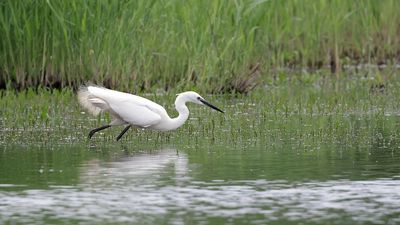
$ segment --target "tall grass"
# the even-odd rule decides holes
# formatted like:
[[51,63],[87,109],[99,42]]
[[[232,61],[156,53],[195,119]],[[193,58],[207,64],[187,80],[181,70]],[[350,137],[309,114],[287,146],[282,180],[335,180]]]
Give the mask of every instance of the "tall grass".
[[85,81],[91,81],[126,90],[180,89],[192,88],[207,91],[244,91],[259,81],[261,75],[266,77],[272,71],[283,67],[308,68],[320,68],[330,65],[336,73],[342,64],[355,64],[376,63],[395,64],[400,51],[400,2],[396,0],[317,1],[313,0],[292,1],[262,0],[217,0],[213,1],[181,0],[90,1],[76,0],[67,1],[33,0],[16,1],[5,0],[0,2],[0,86],[23,88],[34,86],[46,86],[55,87],[76,86]]

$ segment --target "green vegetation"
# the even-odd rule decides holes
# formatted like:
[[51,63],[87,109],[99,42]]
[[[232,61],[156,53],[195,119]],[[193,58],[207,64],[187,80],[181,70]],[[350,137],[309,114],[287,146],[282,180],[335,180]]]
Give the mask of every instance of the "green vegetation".
[[[30,0],[20,1],[6,0],[0,2],[0,87],[23,89],[30,87],[56,87],[77,86],[83,82],[90,81],[125,90],[146,91],[160,89],[200,89],[211,92],[246,92],[257,84],[279,74],[282,68],[330,69],[335,73],[343,65],[385,64],[393,65],[398,63],[400,48],[400,1],[395,0],[317,1],[312,0],[296,1],[265,1],[261,0],[235,1],[226,0],[206,1],[189,0],[157,1],[148,0],[128,1],[88,1],[74,0],[68,1]],[[285,78],[292,76],[286,73]]]
[[[341,224],[357,224],[360,218],[370,218],[370,209],[378,209],[379,220],[386,224],[395,224],[398,218],[398,200],[387,204],[386,199],[395,199],[400,195],[393,188],[399,185],[400,133],[398,80],[390,80],[383,93],[370,91],[369,80],[356,80],[317,86],[305,84],[272,86],[254,91],[248,95],[231,98],[227,95],[206,97],[226,111],[224,115],[196,105],[190,105],[192,115],[185,125],[173,132],[141,131],[132,128],[119,143],[114,140],[123,127],[111,128],[97,134],[88,142],[87,137],[89,130],[106,123],[109,118],[103,115],[97,118],[82,113],[73,92],[68,89],[50,91],[46,90],[14,92],[9,90],[1,92],[0,107],[0,195],[2,201],[2,223],[45,224],[127,224],[127,217],[135,221],[131,224],[173,224],[171,217],[176,218],[179,223],[192,224],[196,223],[215,224],[227,223],[246,224],[257,219],[257,223],[268,224],[273,217],[272,224],[311,224]],[[315,218],[288,218],[281,212],[296,212],[309,210],[299,201],[324,206],[317,209]],[[174,94],[146,96],[166,106],[168,111],[172,113]],[[340,210],[333,210],[328,202],[338,204]],[[247,211],[234,215],[242,204]],[[359,207],[352,211],[354,205],[371,207],[360,211]],[[204,213],[201,208],[210,209],[217,214]],[[269,209],[272,216],[264,216]],[[34,210],[27,210],[27,205],[31,206]],[[105,219],[98,216],[105,215]]]
[[[394,149],[400,138],[397,131],[400,125],[397,120],[399,106],[399,79],[392,78],[382,93],[371,91],[368,79],[333,83],[329,82],[320,86],[302,83],[282,86],[271,86],[263,90],[253,91],[250,95],[233,98],[227,95],[206,96],[209,100],[224,109],[227,113],[220,115],[206,108],[190,104],[191,118],[184,126],[173,132],[163,132],[132,130],[123,138],[122,143],[145,144],[157,146],[161,143],[166,144],[181,145],[189,147],[225,145],[240,146],[246,145],[257,146],[273,145],[277,147],[292,145],[297,149],[316,147],[326,144],[345,146],[391,145]],[[39,90],[39,94],[31,90],[21,92],[3,91],[0,103],[0,123],[1,131],[0,144],[9,145],[63,145],[86,142],[88,131],[109,122],[110,118],[106,113],[96,117],[86,114],[78,104],[73,91],[68,90],[56,91]],[[116,144],[115,139],[123,127],[119,126],[111,128],[94,137],[91,143]],[[171,116],[177,116],[173,104],[175,95],[172,93],[167,95],[147,95],[146,97],[155,101],[166,107]]]

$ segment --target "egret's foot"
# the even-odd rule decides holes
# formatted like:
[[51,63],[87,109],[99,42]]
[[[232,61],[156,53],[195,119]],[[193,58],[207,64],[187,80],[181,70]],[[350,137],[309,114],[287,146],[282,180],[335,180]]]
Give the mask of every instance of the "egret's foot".
[[129,125],[123,129],[121,133],[117,136],[116,140],[119,141],[122,137],[129,129],[131,126],[132,125]]
[[97,132],[108,128],[112,126],[108,125],[104,125],[104,126],[97,128],[94,129],[89,132],[88,139],[92,139],[90,138]]
[[91,139],[92,137],[95,133],[95,132],[96,131],[92,130],[89,132],[88,139]]

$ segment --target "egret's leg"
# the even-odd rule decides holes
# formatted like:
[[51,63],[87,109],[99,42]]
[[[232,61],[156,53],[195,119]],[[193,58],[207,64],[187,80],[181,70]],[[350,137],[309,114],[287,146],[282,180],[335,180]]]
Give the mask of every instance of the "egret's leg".
[[118,135],[116,140],[118,141],[121,137],[122,138],[123,135],[128,131],[131,126],[132,125],[128,125],[128,126],[124,128],[120,134]]
[[97,128],[94,129],[89,132],[88,138],[91,139],[92,136],[97,132],[107,128],[111,127],[111,125],[104,125],[104,126]]

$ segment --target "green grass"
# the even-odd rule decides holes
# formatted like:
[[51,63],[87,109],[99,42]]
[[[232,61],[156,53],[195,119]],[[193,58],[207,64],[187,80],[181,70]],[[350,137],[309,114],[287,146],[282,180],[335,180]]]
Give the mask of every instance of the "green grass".
[[[179,145],[194,149],[198,146],[230,145],[235,146],[258,146],[273,145],[277,148],[290,145],[295,149],[304,149],[317,148],[325,144],[342,146],[368,146],[375,145],[394,148],[398,145],[400,136],[398,132],[400,125],[398,118],[400,114],[399,91],[399,79],[393,78],[385,88],[383,93],[370,91],[370,84],[368,80],[356,80],[336,83],[328,82],[318,87],[313,84],[306,84],[298,82],[280,86],[272,85],[265,89],[259,89],[248,95],[204,95],[208,100],[224,110],[225,114],[217,113],[205,107],[189,105],[191,113],[189,120],[178,130],[169,132],[143,131],[136,129],[130,130],[120,142],[136,145],[137,144],[153,146],[164,145]],[[87,142],[87,135],[90,130],[110,122],[109,116],[105,114],[95,117],[89,115],[78,105],[75,94],[70,89],[49,91],[42,89],[37,93],[32,90],[20,92],[2,91],[0,101],[0,124],[1,130],[0,143],[5,146],[14,145],[30,146],[82,144],[86,143],[112,145],[116,144],[115,139],[123,127],[113,127],[95,135],[91,142]],[[144,96],[163,105],[172,117],[178,116],[172,104],[176,95],[172,93],[165,95],[153,94]]]
[[395,0],[320,1],[308,0],[300,1],[254,0],[242,1],[218,0],[209,2],[193,0],[153,1],[144,0],[132,1],[85,1],[77,0],[65,1],[33,0],[19,1],[5,0],[0,3],[0,86],[4,88],[53,87],[77,86],[83,82],[90,81],[125,90],[145,91],[163,89],[197,89],[210,92],[246,92],[256,84],[276,75],[280,68],[326,68],[333,64],[333,71],[339,65],[382,64],[394,65],[400,49],[400,13],[400,2]]

